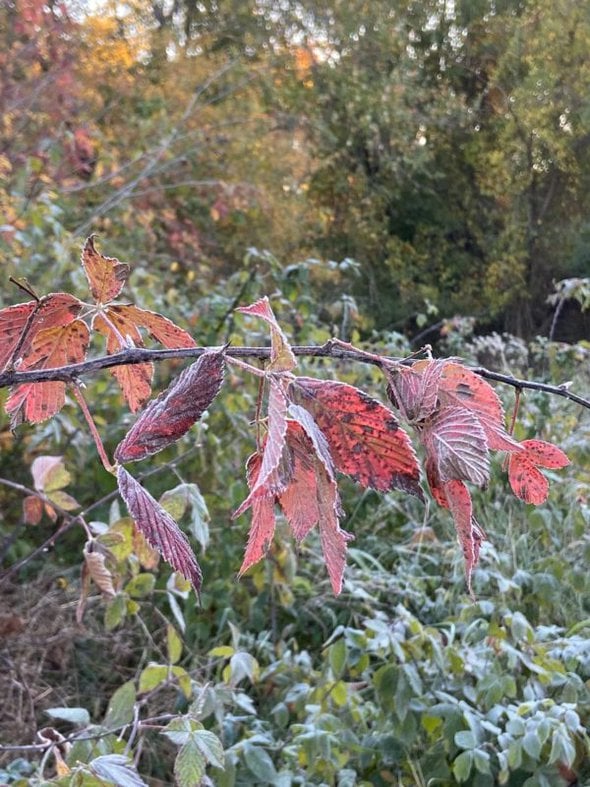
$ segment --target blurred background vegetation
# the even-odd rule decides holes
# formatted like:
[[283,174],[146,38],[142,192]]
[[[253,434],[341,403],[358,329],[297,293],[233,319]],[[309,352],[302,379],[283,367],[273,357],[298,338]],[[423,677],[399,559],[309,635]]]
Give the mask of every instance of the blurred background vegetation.
[[[570,0],[131,0],[127,2],[4,0],[0,6],[0,305],[20,300],[7,277],[25,275],[40,293],[66,289],[84,298],[85,282],[77,261],[84,237],[96,231],[102,251],[133,265],[127,295],[188,328],[200,344],[266,342],[232,309],[267,294],[291,341],[317,343],[336,335],[390,354],[406,354],[431,341],[440,355],[456,355],[507,373],[572,384],[582,396],[589,392],[590,362],[590,5]],[[553,440],[568,452],[573,465],[555,476],[550,501],[538,511],[510,499],[499,462],[493,487],[475,498],[489,538],[475,576],[476,604],[464,594],[462,559],[447,515],[396,494],[380,496],[343,483],[346,529],[355,533],[342,595],[334,599],[313,537],[298,549],[280,533],[266,561],[236,583],[248,523],[229,516],[245,495],[243,464],[252,449],[256,386],[232,373],[219,400],[195,431],[149,463],[145,485],[164,500],[193,538],[205,575],[200,607],[184,585],[137,542],[75,406],[39,427],[10,432],[7,416],[0,415],[0,477],[32,487],[31,462],[41,454],[65,457],[58,489],[74,496],[105,550],[118,594],[107,600],[94,587],[76,620],[84,535],[72,528],[49,550],[25,560],[57,527],[47,515],[36,527],[25,523],[20,492],[0,485],[0,697],[0,740],[5,746],[38,742],[38,729],[93,737],[62,754],[0,749],[0,784],[137,784],[135,771],[111,757],[129,755],[148,784],[297,785],[590,785],[590,706],[590,420],[579,407],[538,394],[525,395],[516,436]],[[109,376],[87,381],[93,414],[111,451],[132,420]],[[379,395],[382,383],[373,371],[316,362],[306,372],[346,380]],[[171,363],[156,370],[161,388],[180,367]]]

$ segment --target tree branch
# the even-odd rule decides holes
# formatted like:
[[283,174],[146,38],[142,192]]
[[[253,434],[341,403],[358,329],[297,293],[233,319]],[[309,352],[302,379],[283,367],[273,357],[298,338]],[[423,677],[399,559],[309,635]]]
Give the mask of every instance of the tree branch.
[[[160,362],[168,359],[198,358],[209,350],[220,350],[222,347],[197,347],[195,348],[163,349],[128,348],[120,352],[75,364],[49,369],[42,369],[23,372],[15,371],[6,371],[0,374],[0,388],[28,383],[53,381],[76,382],[84,375],[91,375],[103,369],[130,364],[136,364],[152,361]],[[326,358],[370,364],[380,367],[390,363],[411,363],[410,361],[395,357],[374,355],[332,339],[321,345],[297,345],[290,348],[297,357]],[[590,400],[571,392],[566,384],[555,385],[522,379],[488,370],[482,367],[468,367],[475,373],[488,380],[505,384],[520,390],[535,390],[564,398],[590,409]],[[254,358],[262,360],[270,358],[270,347],[228,347],[225,353],[234,358]]]

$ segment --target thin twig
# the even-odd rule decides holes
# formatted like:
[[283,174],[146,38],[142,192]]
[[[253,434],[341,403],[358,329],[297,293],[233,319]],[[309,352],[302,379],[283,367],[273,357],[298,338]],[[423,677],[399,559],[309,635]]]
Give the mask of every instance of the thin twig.
[[[81,376],[95,373],[100,370],[123,365],[183,358],[197,358],[209,351],[219,351],[221,347],[191,347],[193,348],[163,349],[129,348],[114,354],[79,363],[51,369],[42,369],[23,372],[15,371],[6,371],[0,374],[0,388],[27,383],[53,381],[75,382]],[[321,345],[296,345],[291,348],[296,357],[326,358],[374,365],[380,367],[393,363],[412,363],[396,357],[374,355],[353,347],[342,346],[338,340],[332,339]],[[468,367],[473,372],[486,379],[505,384],[518,389],[535,390],[568,399],[590,410],[590,400],[571,392],[565,385],[556,385],[522,379],[492,371],[482,367]],[[268,359],[270,355],[270,347],[228,347],[225,355],[236,359],[247,358]]]

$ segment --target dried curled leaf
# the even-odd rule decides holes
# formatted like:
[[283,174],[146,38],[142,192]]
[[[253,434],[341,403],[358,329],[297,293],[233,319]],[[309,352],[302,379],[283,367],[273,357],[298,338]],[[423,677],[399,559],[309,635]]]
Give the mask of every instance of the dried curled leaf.
[[187,538],[173,519],[161,506],[123,467],[119,467],[117,473],[119,490],[136,525],[151,546],[156,549],[171,566],[193,584],[194,589],[198,592],[202,582],[202,573]]
[[106,555],[97,549],[97,543],[91,540],[86,543],[83,551],[86,568],[90,576],[106,598],[114,598],[116,592],[113,583],[113,577],[111,573],[105,565]]
[[171,385],[146,407],[115,451],[115,459],[119,462],[137,461],[162,450],[182,437],[194,424],[211,404],[219,392],[224,377],[224,351],[207,351],[196,362],[183,371]]

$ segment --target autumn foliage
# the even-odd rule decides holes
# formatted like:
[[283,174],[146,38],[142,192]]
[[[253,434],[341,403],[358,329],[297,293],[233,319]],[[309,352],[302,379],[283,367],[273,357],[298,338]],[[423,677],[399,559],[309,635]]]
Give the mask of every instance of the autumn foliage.
[[[338,490],[337,473],[347,475],[364,488],[385,492],[398,490],[424,500],[419,461],[410,436],[400,425],[398,415],[411,427],[425,457],[425,478],[434,502],[450,511],[464,556],[468,591],[483,539],[487,537],[474,514],[468,484],[485,489],[490,481],[490,451],[507,452],[509,479],[514,495],[537,506],[547,499],[548,481],[538,468],[558,469],[568,464],[567,456],[556,446],[539,440],[516,441],[505,429],[505,415],[499,396],[485,380],[456,360],[435,359],[409,360],[379,359],[390,407],[357,387],[342,382],[295,375],[297,359],[266,298],[254,303],[237,309],[242,314],[263,320],[270,328],[270,358],[264,370],[234,359],[224,347],[205,350],[164,392],[147,404],[114,452],[115,466],[104,463],[117,477],[119,490],[139,531],[174,569],[180,572],[199,590],[203,576],[187,538],[172,517],[122,465],[154,455],[182,437],[212,404],[222,388],[226,363],[233,363],[259,377],[262,383],[258,417],[258,446],[247,462],[248,496],[234,513],[235,518],[251,509],[252,521],[240,575],[263,558],[274,536],[276,511],[280,509],[298,542],[317,526],[329,577],[335,594],[342,590],[347,544],[354,537],[339,526],[343,513]],[[91,236],[84,245],[82,261],[92,298],[86,303],[66,293],[55,293],[0,311],[1,367],[21,371],[61,368],[84,361],[93,329],[106,339],[106,354],[144,345],[142,330],[166,348],[195,348],[193,337],[163,316],[131,304],[117,302],[130,272],[129,266],[98,252]],[[65,404],[66,381],[56,380],[15,385],[5,405],[15,427],[23,421],[38,423],[56,414]],[[122,364],[112,369],[132,412],[142,409],[151,393],[152,363]],[[42,491],[53,468],[36,468],[36,483]],[[36,520],[42,513],[30,499],[25,502],[28,520]]]

